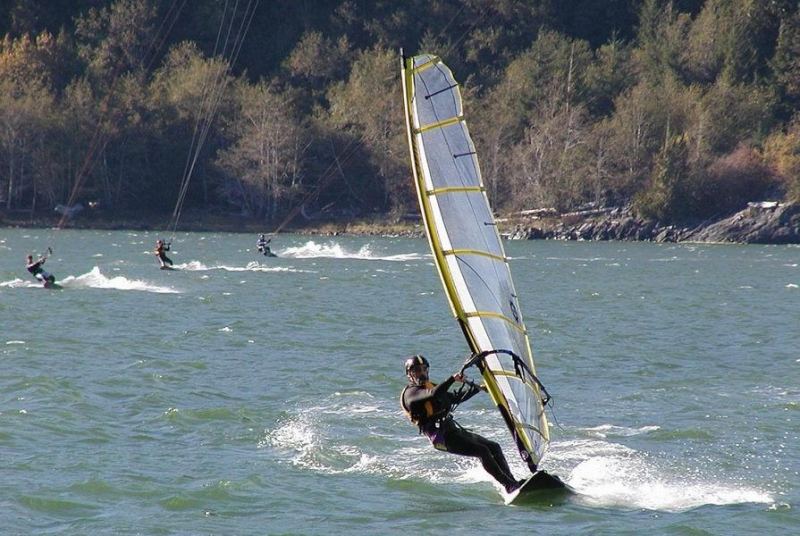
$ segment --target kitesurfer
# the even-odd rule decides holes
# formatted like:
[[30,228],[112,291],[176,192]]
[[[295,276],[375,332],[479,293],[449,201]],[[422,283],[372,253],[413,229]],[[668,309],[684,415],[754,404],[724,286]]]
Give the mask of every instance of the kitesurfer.
[[[455,406],[467,400],[485,388],[468,381],[461,373],[454,374],[442,383],[437,385],[429,381],[429,362],[423,355],[415,355],[405,360],[405,370],[409,383],[403,390],[401,396],[401,406],[411,421],[419,427],[420,433],[425,435],[436,449],[459,455],[476,457],[480,458],[483,468],[510,493],[523,483],[515,479],[499,444],[463,428],[453,418],[451,413]],[[447,391],[456,381],[463,384],[461,389],[453,392]]]
[[158,239],[156,243],[156,247],[154,253],[157,257],[159,261],[162,268],[167,268],[167,265],[172,266],[173,262],[170,258],[166,256],[165,251],[169,251],[171,243],[166,243],[162,240]]
[[55,277],[51,274],[44,270],[42,266],[45,262],[47,258],[46,256],[41,256],[38,260],[34,262],[33,257],[30,253],[26,258],[26,267],[28,272],[32,274],[36,280],[42,282],[46,286],[55,282]]
[[261,234],[257,243],[257,248],[259,252],[265,256],[271,256],[271,250],[268,244],[271,242],[271,239],[266,239],[264,234]]

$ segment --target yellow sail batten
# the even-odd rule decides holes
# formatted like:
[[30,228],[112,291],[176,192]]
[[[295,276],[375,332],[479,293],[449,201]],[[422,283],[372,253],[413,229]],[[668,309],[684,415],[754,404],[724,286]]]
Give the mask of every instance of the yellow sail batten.
[[522,334],[527,334],[526,329],[522,327],[516,322],[512,319],[507,316],[500,313],[491,312],[483,311],[478,311],[476,312],[464,312],[463,315],[466,318],[494,318],[499,319],[507,323]]
[[473,255],[485,257],[502,262],[507,262],[506,257],[497,255],[486,251],[474,249],[465,249],[457,249],[443,250],[442,252],[444,256],[453,255],[457,256],[460,255]]
[[486,191],[485,187],[481,186],[472,186],[456,187],[451,186],[447,187],[444,187],[432,189],[427,190],[426,193],[428,196],[445,194],[456,193],[480,193]]
[[429,60],[415,67],[411,67],[409,70],[410,73],[416,74],[426,70],[432,67],[441,60],[438,56],[431,56]]
[[492,374],[496,376],[503,376],[511,378],[515,378],[519,379],[519,378],[515,373],[503,370],[491,370]]
[[426,125],[414,130],[414,134],[420,134],[434,130],[444,128],[452,125],[457,124],[463,121],[463,116],[456,116],[440,121]]

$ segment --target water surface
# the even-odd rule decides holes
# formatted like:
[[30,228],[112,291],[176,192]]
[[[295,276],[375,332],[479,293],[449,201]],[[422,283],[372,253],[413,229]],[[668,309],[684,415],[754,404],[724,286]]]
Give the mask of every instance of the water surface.
[[[541,378],[554,398],[551,450],[542,465],[577,489],[577,495],[507,508],[487,474],[474,461],[436,452],[403,417],[397,398],[404,384],[402,362],[408,354],[423,353],[432,360],[434,380],[456,371],[468,351],[446,303],[425,239],[277,237],[273,242],[277,260],[256,256],[256,236],[216,233],[178,234],[170,252],[178,271],[159,271],[151,251],[157,235],[144,232],[20,230],[0,230],[0,453],[0,526],[5,534],[399,534],[407,531],[506,534],[518,532],[618,534],[646,532],[735,534],[791,532],[799,523],[800,297],[800,248],[789,246],[662,245],[641,243],[510,242],[506,245]],[[489,398],[477,396],[457,411],[460,423],[501,442],[519,477],[525,471]],[[24,270],[24,255],[54,248],[46,267],[62,281],[63,291],[41,290]]]

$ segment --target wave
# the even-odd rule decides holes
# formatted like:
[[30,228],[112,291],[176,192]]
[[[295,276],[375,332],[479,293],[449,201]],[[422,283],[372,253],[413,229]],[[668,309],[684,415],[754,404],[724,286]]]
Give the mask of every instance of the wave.
[[220,264],[209,266],[199,261],[191,261],[187,263],[173,265],[175,269],[187,271],[204,271],[221,270],[233,272],[280,272],[303,273],[315,273],[313,271],[298,269],[292,267],[274,266],[266,264],[262,264],[256,261],[252,261],[243,266],[235,266]]
[[297,247],[289,247],[279,253],[280,257],[303,258],[324,258],[389,261],[402,262],[424,259],[428,255],[424,255],[417,253],[412,253],[392,255],[379,255],[372,252],[370,244],[363,245],[357,252],[349,251],[344,247],[336,242],[331,242],[324,244],[319,244],[313,241],[309,241],[305,244]]
[[[437,456],[426,439],[418,435],[388,401],[380,400],[362,391],[333,394],[313,405],[302,405],[288,410],[272,429],[266,430],[259,444],[287,463],[306,470],[327,474],[360,473],[378,475],[415,486],[423,482],[439,486],[481,484],[500,489],[474,458]],[[773,504],[774,500],[770,493],[751,484],[712,474],[710,469],[679,464],[604,439],[586,438],[577,440],[553,442],[544,468],[563,479],[576,490],[575,501],[591,507],[679,512],[707,505],[723,505],[747,503]],[[624,437],[656,433],[659,427],[651,426],[632,428],[607,425],[587,430],[591,433],[617,434]],[[488,438],[501,443],[515,474],[522,475],[526,471],[500,428],[493,434],[482,433]]]
[[355,390],[335,393],[313,405],[304,405],[290,409],[277,422],[274,428],[266,430],[258,448],[269,449],[286,463],[311,471],[327,474],[341,474],[354,473],[378,475],[396,482],[432,483],[436,485],[469,484],[488,484],[499,489],[492,478],[474,458],[454,456],[438,456],[425,437],[418,434],[416,430],[397,409],[393,401],[377,398],[365,391]]
[[[95,266],[90,272],[77,276],[70,276],[57,280],[58,285],[65,289],[92,288],[140,291],[158,293],[179,293],[179,291],[169,287],[155,285],[142,280],[130,279],[123,276],[107,277],[101,273],[99,267]],[[0,287],[21,288],[42,288],[42,284],[31,280],[23,280],[18,278],[13,280],[0,283]]]
[[705,468],[676,468],[674,463],[662,463],[657,459],[624,446],[602,441],[588,440],[555,443],[550,454],[559,459],[571,458],[575,461],[581,460],[572,469],[565,481],[578,492],[578,500],[593,507],[639,509],[673,512],[680,512],[707,505],[723,505],[747,503],[773,503],[774,499],[769,493],[746,483],[721,480],[714,475],[706,473]]

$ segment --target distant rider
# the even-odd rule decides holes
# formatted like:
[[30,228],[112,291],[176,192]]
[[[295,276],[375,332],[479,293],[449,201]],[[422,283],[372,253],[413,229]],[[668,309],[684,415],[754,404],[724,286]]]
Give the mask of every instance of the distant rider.
[[33,256],[29,254],[26,258],[26,270],[33,275],[35,279],[47,285],[55,282],[55,277],[51,274],[44,270],[42,266],[45,262],[47,257],[43,256],[34,262]]
[[266,239],[264,234],[261,234],[257,243],[257,248],[259,252],[265,256],[271,255],[271,250],[268,245],[271,241],[271,239]]
[[[463,428],[453,419],[451,412],[454,406],[469,399],[486,388],[466,381],[461,373],[454,374],[438,386],[429,381],[429,362],[423,355],[414,355],[405,361],[405,370],[409,383],[403,390],[401,396],[401,405],[408,418],[419,427],[420,433],[426,435],[435,449],[455,454],[480,458],[483,468],[510,493],[520,486],[522,482],[515,479],[499,444]],[[453,392],[448,391],[455,381],[464,384],[461,389]]]
[[158,239],[156,243],[156,247],[154,253],[157,257],[159,261],[162,269],[167,267],[167,265],[172,266],[174,262],[168,257],[167,257],[165,252],[170,250],[171,243],[164,243],[164,240]]

